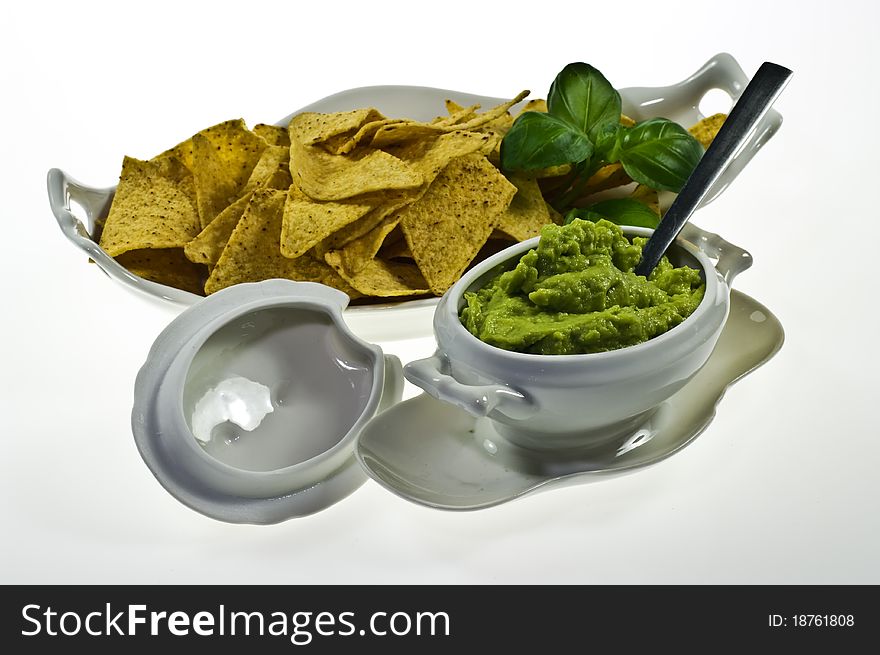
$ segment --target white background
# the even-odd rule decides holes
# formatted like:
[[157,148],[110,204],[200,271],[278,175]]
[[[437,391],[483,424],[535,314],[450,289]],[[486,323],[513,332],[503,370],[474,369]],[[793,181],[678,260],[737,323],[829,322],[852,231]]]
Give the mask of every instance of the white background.
[[[878,427],[878,197],[880,137],[876,126],[879,11],[875,2],[457,2],[341,2],[148,3],[137,9],[124,4],[21,2],[7,6],[0,27],[0,179],[3,184],[0,349],[0,531],[0,582],[7,583],[880,583],[880,431]],[[418,84],[505,97],[527,88],[542,97],[557,71],[572,60],[593,63],[618,87],[664,85],[681,80],[721,51],[731,52],[750,76],[765,59],[791,67],[796,75],[775,106],[785,118],[781,130],[721,198],[700,212],[697,223],[750,250],[756,262],[734,285],[772,309],[786,329],[786,343],[777,357],[730,389],[707,431],[673,458],[628,476],[552,491],[475,513],[446,513],[411,504],[369,482],[343,502],[312,516],[265,527],[219,523],[186,508],[163,490],[137,455],[129,425],[134,378],[153,340],[172,317],[109,280],[63,237],[49,209],[45,187],[47,169],[58,166],[89,185],[114,185],[124,154],[146,159],[203,127],[240,115],[250,124],[274,121],[303,105],[346,88],[375,84]],[[434,344],[425,340],[383,345],[405,357],[427,354]]]

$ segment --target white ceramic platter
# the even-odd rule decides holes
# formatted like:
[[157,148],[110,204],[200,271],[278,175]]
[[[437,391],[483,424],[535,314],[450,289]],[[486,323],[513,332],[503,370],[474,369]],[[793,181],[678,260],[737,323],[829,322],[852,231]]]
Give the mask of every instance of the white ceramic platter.
[[[143,279],[129,272],[99,247],[96,240],[101,222],[109,210],[115,187],[93,187],[79,182],[60,169],[51,169],[47,181],[50,206],[64,235],[113,280],[148,298],[183,309],[199,300],[200,296]],[[706,95],[719,89],[736,101],[749,79],[732,56],[722,53],[711,58],[694,73],[676,84],[665,87],[620,89],[624,112],[638,121],[660,115],[689,126],[703,117],[699,108]],[[489,97],[459,91],[416,86],[373,86],[353,89],[335,94],[296,110],[275,124],[286,125],[292,116],[303,111],[332,112],[372,106],[388,116],[428,120],[443,113],[444,100],[452,99],[465,106],[478,103],[485,108],[502,103],[506,99]],[[358,335],[367,339],[394,339],[430,335],[430,324],[436,299],[423,299],[384,304],[352,307],[346,310],[346,319]],[[706,203],[717,197],[780,126],[782,118],[772,109],[757,128],[752,138],[707,197]]]

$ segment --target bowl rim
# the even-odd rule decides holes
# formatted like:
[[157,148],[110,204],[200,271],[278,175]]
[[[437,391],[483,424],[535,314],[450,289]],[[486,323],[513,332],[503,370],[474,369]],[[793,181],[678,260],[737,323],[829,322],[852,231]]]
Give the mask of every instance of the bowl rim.
[[[152,430],[134,428],[135,440],[142,456],[156,475],[157,460],[167,459],[170,453],[180,453],[181,449],[216,472],[226,476],[234,476],[243,483],[295,479],[337,458],[347,459],[345,451],[353,456],[353,445],[359,432],[376,413],[382,396],[384,380],[384,355],[380,347],[358,337],[337,314],[339,310],[328,302],[317,298],[276,295],[262,296],[249,287],[283,284],[298,285],[302,284],[322,286],[315,283],[296,282],[288,280],[270,280],[233,286],[212,295],[216,300],[195,305],[173,320],[158,337],[138,374],[135,386],[135,414],[142,402],[146,413],[154,409],[171,368],[180,373],[178,379],[171,389],[175,394],[172,406],[161,408],[162,421],[179,428],[184,434],[175,435],[175,443],[168,446],[150,444],[150,454],[145,453],[142,447],[153,441]],[[261,471],[237,467],[216,458],[199,445],[186,418],[183,406],[183,391],[195,356],[215,333],[246,314],[276,308],[300,308],[319,312],[329,317],[333,325],[355,346],[367,354],[371,367],[371,388],[369,397],[351,426],[329,447],[307,459],[275,469]],[[179,330],[189,331],[189,338],[173,339],[174,346],[164,351],[163,366],[155,366],[158,359],[156,350]],[[217,494],[239,497],[234,491],[218,489],[200,477],[199,482]],[[222,310],[223,301],[234,301],[240,295],[250,296],[227,311]],[[185,320],[196,313],[201,314],[201,320],[194,329]],[[291,484],[288,493],[295,493],[304,487]],[[190,465],[179,461],[175,466],[190,471]],[[164,479],[168,472],[164,466],[158,466]],[[263,494],[262,498],[274,497],[274,494]],[[316,481],[306,481],[306,486],[311,486]]]
[[[184,441],[199,455],[219,464],[221,469],[238,473],[258,474],[254,477],[275,477],[310,469],[328,459],[332,459],[338,451],[343,450],[346,444],[354,439],[364,423],[374,414],[381,397],[383,357],[381,352],[346,329],[341,331],[344,337],[361,352],[368,355],[370,387],[370,394],[362,404],[356,418],[344,433],[340,433],[333,445],[304,460],[273,469],[257,470],[238,467],[219,460],[200,446],[192,431],[183,406],[183,394],[178,395],[174,410],[177,417],[189,430],[191,438]],[[186,386],[195,357],[200,353],[208,341],[218,332],[238,320],[255,313],[280,309],[302,309],[317,312],[329,317],[335,328],[340,327],[335,320],[332,312],[325,306],[310,300],[279,300],[270,303],[254,305],[245,305],[235,308],[233,312],[223,315],[223,321],[212,325],[211,331],[201,332],[197,338],[187,343],[188,351],[180,362],[183,372],[181,391]]]
[[[491,270],[525,254],[539,244],[540,236],[513,245],[488,258],[463,275],[444,296],[435,314],[435,335],[441,322],[455,332],[454,339],[464,339],[468,346],[494,359],[505,358],[514,363],[533,365],[540,361],[542,366],[564,367],[583,364],[587,361],[598,364],[622,363],[635,358],[643,357],[646,350],[656,350],[671,341],[679,341],[681,334],[706,316],[721,300],[725,305],[729,304],[729,288],[704,250],[679,235],[673,244],[689,253],[701,265],[705,281],[704,296],[694,312],[681,322],[663,333],[638,344],[601,352],[557,355],[526,353],[504,349],[482,341],[464,326],[459,317],[465,293],[481,278],[489,274]],[[632,226],[620,226],[625,236],[650,236],[654,229]]]

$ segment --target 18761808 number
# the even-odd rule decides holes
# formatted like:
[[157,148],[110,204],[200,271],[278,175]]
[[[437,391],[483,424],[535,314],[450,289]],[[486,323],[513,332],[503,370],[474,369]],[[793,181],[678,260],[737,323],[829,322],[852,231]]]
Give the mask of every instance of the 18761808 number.
[[855,619],[853,614],[816,614],[802,613],[785,616],[780,614],[770,614],[768,617],[768,625],[771,627],[794,627],[803,628],[814,627],[818,628],[823,627],[853,627],[855,624]]

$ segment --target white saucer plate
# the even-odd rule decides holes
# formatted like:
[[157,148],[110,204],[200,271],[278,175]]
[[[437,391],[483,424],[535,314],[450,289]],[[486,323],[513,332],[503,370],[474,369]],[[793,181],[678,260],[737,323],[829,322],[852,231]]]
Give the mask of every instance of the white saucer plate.
[[785,340],[781,323],[768,309],[744,293],[732,291],[730,315],[714,351],[705,365],[684,388],[658,407],[647,421],[624,435],[612,435],[608,441],[587,450],[540,452],[516,446],[497,433],[490,419],[473,417],[455,406],[423,394],[399,404],[374,418],[361,432],[354,453],[368,475],[384,487],[407,500],[433,508],[452,510],[474,510],[495,506],[540,490],[594,481],[629,472],[658,463],[693,441],[713,420],[717,406],[729,386],[773,357]]

